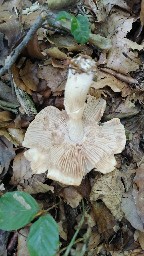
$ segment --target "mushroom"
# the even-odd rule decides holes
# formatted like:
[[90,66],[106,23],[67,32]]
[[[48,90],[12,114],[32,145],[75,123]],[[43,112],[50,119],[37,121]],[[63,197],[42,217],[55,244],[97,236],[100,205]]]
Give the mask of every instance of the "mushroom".
[[84,56],[80,56],[73,59],[72,63],[69,68],[68,77],[65,88],[65,96],[64,100],[65,110],[61,111],[53,106],[48,106],[38,113],[27,129],[23,143],[23,146],[30,148],[25,152],[25,156],[31,163],[31,167],[34,173],[39,174],[48,171],[47,177],[51,179],[67,185],[80,185],[83,177],[94,168],[101,173],[107,173],[113,171],[116,164],[114,154],[120,153],[124,148],[126,142],[125,131],[123,126],[118,118],[115,118],[99,126],[99,122],[104,112],[106,105],[105,99],[97,99],[87,94],[93,79],[95,70],[95,62],[90,57]]

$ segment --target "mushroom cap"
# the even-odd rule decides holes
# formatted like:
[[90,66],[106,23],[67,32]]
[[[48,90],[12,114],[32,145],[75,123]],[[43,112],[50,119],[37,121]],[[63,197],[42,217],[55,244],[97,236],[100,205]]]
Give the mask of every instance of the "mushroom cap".
[[98,124],[103,114],[106,105],[105,100],[101,99],[96,100],[93,96],[89,96],[85,108],[83,116],[84,130],[84,135],[82,139],[79,143],[75,143],[70,139],[68,129],[68,122],[69,118],[66,111],[61,111],[52,106],[44,108],[35,118],[29,126],[25,135],[23,146],[31,148],[24,153],[26,157],[31,163],[31,167],[34,173],[42,173],[48,170],[48,178],[55,180],[68,185],[80,185],[82,178],[93,168],[103,173],[107,173],[113,170],[116,163],[114,156],[114,154],[120,153],[124,148],[126,140],[124,128],[119,119],[115,118],[101,125]]

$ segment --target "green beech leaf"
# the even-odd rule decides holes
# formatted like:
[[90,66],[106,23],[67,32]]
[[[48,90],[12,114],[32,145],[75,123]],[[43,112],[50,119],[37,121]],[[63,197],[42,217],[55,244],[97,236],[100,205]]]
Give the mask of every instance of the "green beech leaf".
[[20,229],[32,221],[40,209],[39,206],[33,197],[27,193],[23,192],[16,191],[14,192],[8,192],[1,197],[0,200],[0,229],[8,231]]
[[79,14],[77,17],[73,17],[71,23],[71,32],[77,42],[83,44],[87,42],[89,38],[90,32],[90,25],[87,17],[84,15]]
[[59,237],[58,226],[57,224],[51,215],[47,214],[47,215],[41,217],[31,226],[30,231],[28,237],[28,247],[30,255],[31,256],[55,256],[59,246]]
[[71,20],[73,16],[67,12],[66,11],[63,11],[59,12],[56,18],[56,20]]

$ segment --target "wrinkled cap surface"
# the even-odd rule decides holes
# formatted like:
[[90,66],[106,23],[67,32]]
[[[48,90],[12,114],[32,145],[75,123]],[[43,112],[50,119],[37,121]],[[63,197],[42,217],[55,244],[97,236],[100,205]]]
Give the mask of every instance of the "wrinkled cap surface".
[[68,185],[80,185],[83,177],[94,168],[98,171],[105,173],[111,172],[114,168],[116,164],[114,154],[120,153],[124,148],[126,142],[125,131],[123,126],[118,118],[115,118],[101,125],[99,123],[105,109],[106,103],[104,99],[97,99],[89,95],[83,114],[84,136],[79,143],[75,143],[70,139],[67,125],[69,118],[66,111],[61,111],[54,107],[50,106],[45,108],[39,113],[37,115],[28,128],[22,145],[29,148],[25,153],[26,158],[30,161],[33,172],[39,174],[48,171],[48,178],[55,180]]

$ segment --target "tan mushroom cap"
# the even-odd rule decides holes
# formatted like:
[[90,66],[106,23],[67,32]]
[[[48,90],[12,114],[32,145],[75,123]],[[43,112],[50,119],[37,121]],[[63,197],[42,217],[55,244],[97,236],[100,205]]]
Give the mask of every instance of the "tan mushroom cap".
[[101,125],[98,124],[102,116],[105,109],[106,102],[102,99],[96,100],[93,96],[88,96],[83,115],[84,131],[84,135],[81,141],[77,143],[72,141],[69,136],[68,125],[69,118],[66,111],[61,111],[52,106],[44,108],[35,118],[29,126],[25,135],[23,146],[31,148],[24,153],[26,157],[31,163],[31,167],[34,173],[42,173],[48,171],[48,178],[55,180],[68,185],[80,185],[83,177],[93,168],[103,173],[111,172],[116,164],[114,154],[120,153],[124,148],[126,140],[124,128],[119,119],[115,118]]

